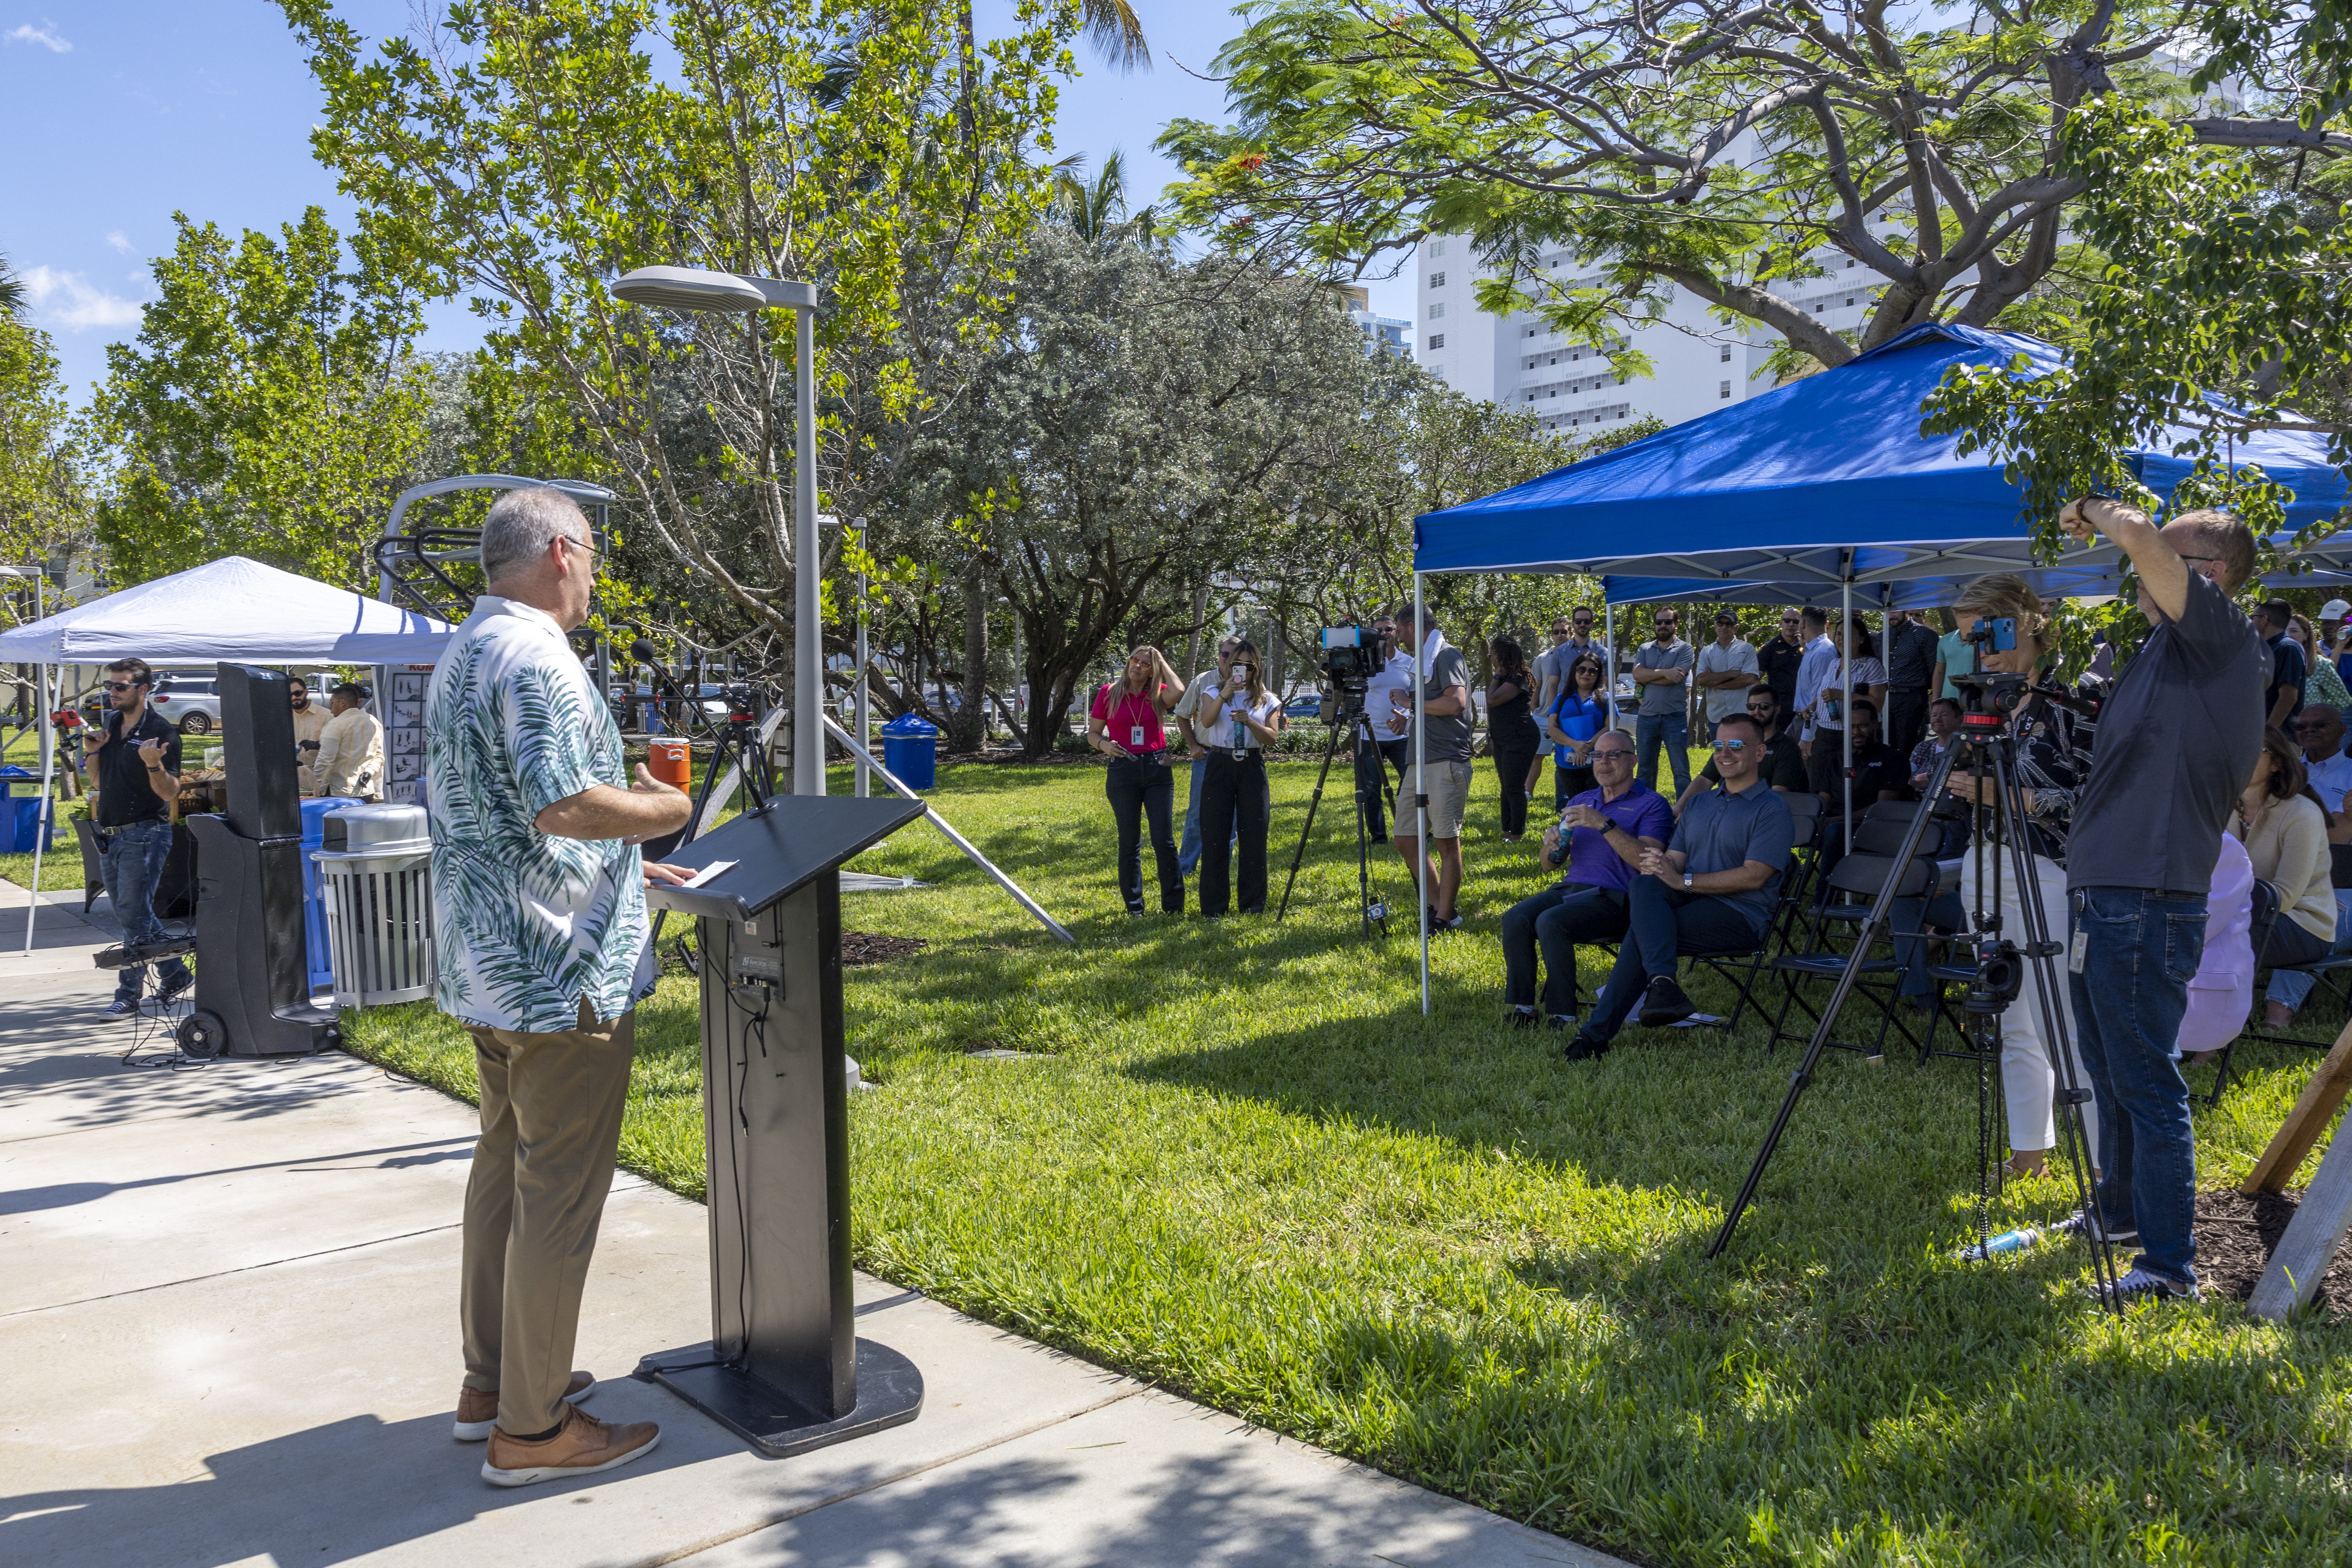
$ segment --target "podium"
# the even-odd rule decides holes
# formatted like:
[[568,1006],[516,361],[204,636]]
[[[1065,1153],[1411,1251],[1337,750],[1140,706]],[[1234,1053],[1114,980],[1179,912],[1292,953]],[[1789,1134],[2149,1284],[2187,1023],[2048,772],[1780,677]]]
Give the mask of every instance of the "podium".
[[895,799],[781,796],[669,854],[666,863],[696,868],[733,861],[698,888],[649,887],[648,904],[698,919],[712,1328],[711,1342],[643,1357],[635,1375],[667,1388],[771,1457],[782,1458],[914,1420],[923,1401],[920,1373],[894,1350],[856,1338],[851,1256],[838,866],[923,814],[921,804]]

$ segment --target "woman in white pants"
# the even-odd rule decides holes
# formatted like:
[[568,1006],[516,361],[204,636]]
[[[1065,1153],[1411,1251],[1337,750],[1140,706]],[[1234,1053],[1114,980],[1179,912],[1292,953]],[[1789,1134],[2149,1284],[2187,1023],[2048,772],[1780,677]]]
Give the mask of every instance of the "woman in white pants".
[[[2038,896],[2044,927],[2063,944],[2070,923],[2063,844],[2078,782],[2088,771],[2088,723],[2036,695],[2024,701],[2011,721],[2026,811],[2025,834],[2031,889],[2021,889],[2010,848],[1992,837],[1964,850],[1961,899],[1971,912],[1979,907],[1979,849],[1985,882],[1997,887],[2001,935],[2022,947],[2030,937],[2021,899]],[[2030,967],[2021,993],[2001,1016],[2001,1073],[2009,1126],[2011,1173],[2021,1176],[2045,1173],[2048,1151],[2058,1143],[2054,1112],[2055,1081],[2038,991]],[[2039,597],[2021,577],[1996,573],[1972,582],[1952,606],[1964,634],[1982,622],[2014,622],[2014,647],[1994,651],[1991,637],[1977,645],[1979,672],[2032,675],[2053,633]],[[2057,994],[2051,999],[2073,1052],[2074,1030],[2062,957],[2056,967]],[[1977,779],[1964,773],[1965,755],[1948,778],[1949,793],[1966,801],[1976,792]],[[2097,1146],[2095,1110],[2087,1101],[2082,1108],[2092,1151]],[[2072,1071],[2078,1087],[2089,1082],[2076,1054]],[[1989,796],[1994,784],[1989,775],[1983,784]]]

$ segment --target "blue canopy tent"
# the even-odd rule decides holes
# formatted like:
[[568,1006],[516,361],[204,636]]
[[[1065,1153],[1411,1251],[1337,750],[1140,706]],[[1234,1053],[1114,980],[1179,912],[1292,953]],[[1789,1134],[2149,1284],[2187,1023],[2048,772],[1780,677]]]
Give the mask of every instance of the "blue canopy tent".
[[[1920,405],[1954,365],[2002,366],[2022,354],[2030,367],[2057,367],[2060,351],[2036,338],[1927,323],[1837,367],[1473,502],[1420,516],[1415,526],[1416,605],[1423,574],[1475,572],[1579,574],[1623,580],[1607,597],[1690,597],[1759,603],[1822,602],[1834,593],[1847,608],[1924,607],[1950,603],[1959,584],[1988,571],[2019,571],[2048,596],[2112,593],[2120,576],[2116,550],[2104,542],[2037,562],[2021,489],[1982,453],[1961,457],[1956,436],[1922,437]],[[2287,521],[2294,531],[2331,519],[2346,506],[2347,484],[2318,436],[2264,431],[2232,445],[2231,461],[2261,468],[2296,493]],[[2184,428],[2130,455],[2141,481],[2165,494],[2193,465],[2174,453],[2191,435]],[[2300,583],[2352,580],[2352,540],[2337,537],[2294,554],[2286,564],[2315,569]],[[1423,1005],[1427,1007],[1426,918],[1423,914]]]

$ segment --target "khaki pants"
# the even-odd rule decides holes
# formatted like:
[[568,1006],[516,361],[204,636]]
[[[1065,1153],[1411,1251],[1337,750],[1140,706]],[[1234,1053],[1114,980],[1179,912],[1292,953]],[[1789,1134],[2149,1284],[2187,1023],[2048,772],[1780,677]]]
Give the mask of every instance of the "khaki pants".
[[581,1298],[614,1164],[634,1044],[634,1012],[600,1025],[583,1002],[576,1031],[530,1033],[467,1026],[476,1043],[480,1082],[480,1127],[465,1205],[460,1310],[467,1387],[499,1391],[499,1426],[511,1436],[529,1437],[559,1424],[572,1369]]

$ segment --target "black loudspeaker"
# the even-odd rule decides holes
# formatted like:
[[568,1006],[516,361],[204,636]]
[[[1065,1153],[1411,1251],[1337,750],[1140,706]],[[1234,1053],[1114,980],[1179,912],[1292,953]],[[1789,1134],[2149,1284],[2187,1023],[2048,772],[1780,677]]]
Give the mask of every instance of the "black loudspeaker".
[[782,796],[674,851],[669,863],[698,868],[731,861],[699,889],[650,888],[650,904],[698,918],[713,1339],[642,1360],[636,1376],[667,1387],[771,1457],[782,1458],[916,1419],[922,1402],[921,1373],[902,1356],[854,1332],[838,865],[922,814],[920,802]]
[[338,1042],[337,1012],[310,1005],[304,916],[305,887],[289,680],[278,672],[224,662],[218,666],[225,766],[229,788],[228,811],[185,819],[198,845],[194,1008],[184,1025],[182,1045],[193,1056],[262,1057],[306,1054]]

